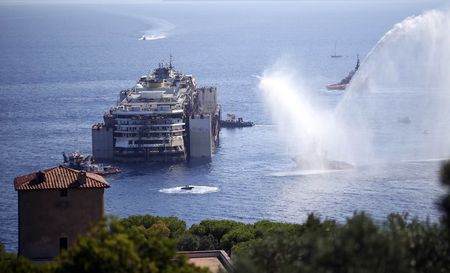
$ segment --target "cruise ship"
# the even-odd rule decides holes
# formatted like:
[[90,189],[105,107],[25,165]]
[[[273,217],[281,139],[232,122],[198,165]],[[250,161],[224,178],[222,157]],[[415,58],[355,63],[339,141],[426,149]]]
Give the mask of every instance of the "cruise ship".
[[93,125],[92,130],[92,137],[93,155],[98,160],[123,161],[183,161],[190,158],[210,158],[219,137],[220,108],[217,102],[217,93],[215,87],[204,87],[198,88],[194,77],[175,70],[170,59],[169,64],[160,63],[158,67],[150,73],[139,78],[134,87],[120,92],[118,103],[103,116],[104,122]]

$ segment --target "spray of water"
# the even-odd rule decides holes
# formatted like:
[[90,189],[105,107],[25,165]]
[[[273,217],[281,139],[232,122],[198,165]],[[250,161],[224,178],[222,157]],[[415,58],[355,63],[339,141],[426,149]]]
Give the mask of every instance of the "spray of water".
[[375,90],[378,87],[387,87],[391,88],[402,87],[438,87],[448,86],[449,73],[450,45],[450,11],[431,10],[424,13],[422,15],[409,17],[397,24],[381,38],[367,56],[362,67],[352,82],[355,89],[362,89],[366,83]]
[[424,158],[435,158],[448,157],[450,150],[450,36],[450,12],[433,10],[418,16],[408,18],[396,25],[382,37],[365,59],[360,69],[352,81],[350,88],[334,109],[326,109],[316,102],[318,90],[311,91],[302,81],[302,77],[286,66],[278,64],[265,72],[259,84],[274,121],[278,126],[286,144],[294,157],[301,157],[308,167],[319,168],[327,168],[327,162],[334,160],[349,162],[353,164],[367,164],[375,161],[410,160]]
[[[351,162],[355,164],[358,154],[368,151],[360,151],[356,154],[355,144],[363,149],[369,145],[367,138],[360,136],[366,132],[352,125],[352,128],[337,119],[333,110],[321,105],[318,101],[315,93],[302,82],[302,77],[282,61],[272,68],[266,71],[260,80],[259,87],[263,93],[266,104],[269,106],[273,120],[278,126],[280,133],[290,152],[291,157],[303,168],[311,169],[344,168],[349,167],[338,163]],[[358,143],[360,139],[363,143]]]

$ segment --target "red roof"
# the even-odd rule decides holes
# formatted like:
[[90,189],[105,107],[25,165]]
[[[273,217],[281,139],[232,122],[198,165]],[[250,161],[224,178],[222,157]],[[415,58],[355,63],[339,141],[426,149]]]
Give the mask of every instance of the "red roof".
[[63,166],[58,166],[37,172],[21,176],[15,178],[14,182],[15,190],[19,191],[24,190],[33,190],[56,189],[81,188],[108,188],[109,185],[104,178],[99,175],[76,170]]

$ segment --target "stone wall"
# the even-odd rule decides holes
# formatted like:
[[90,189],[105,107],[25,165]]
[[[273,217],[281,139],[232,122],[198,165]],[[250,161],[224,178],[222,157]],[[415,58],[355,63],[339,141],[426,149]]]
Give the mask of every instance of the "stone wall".
[[104,189],[67,189],[67,195],[64,197],[64,190],[41,190],[19,191],[19,254],[34,260],[48,260],[53,258],[60,253],[60,238],[67,238],[68,246],[72,245],[78,235],[86,233],[90,226],[97,223],[103,216],[104,212]]

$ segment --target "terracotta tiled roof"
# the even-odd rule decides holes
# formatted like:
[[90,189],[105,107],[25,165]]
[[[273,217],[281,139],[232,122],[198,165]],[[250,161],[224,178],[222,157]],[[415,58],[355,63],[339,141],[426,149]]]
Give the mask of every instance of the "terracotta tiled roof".
[[14,182],[15,190],[19,191],[26,190],[60,189],[77,188],[108,188],[109,186],[105,179],[99,175],[76,170],[63,166],[58,166],[37,172],[21,176],[15,178]]

